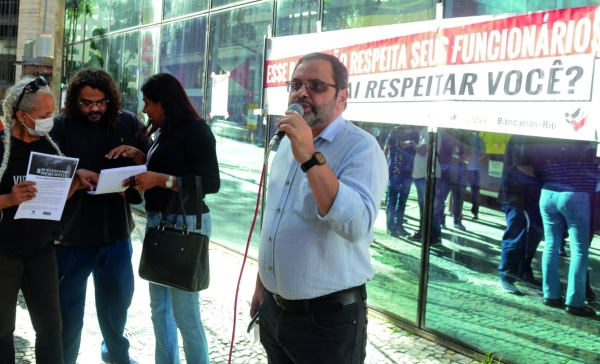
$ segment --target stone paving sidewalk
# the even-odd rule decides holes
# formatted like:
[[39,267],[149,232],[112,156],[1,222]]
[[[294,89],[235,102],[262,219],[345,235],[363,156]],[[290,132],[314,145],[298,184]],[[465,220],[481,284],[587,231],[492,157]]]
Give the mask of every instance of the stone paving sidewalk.
[[[210,251],[211,271],[211,286],[201,293],[201,312],[210,347],[210,358],[212,363],[227,363],[232,332],[233,309],[236,286],[243,258],[238,254],[213,244]],[[398,363],[475,363],[476,361],[403,330],[377,316],[370,315],[368,330],[367,363],[375,364]],[[138,277],[136,272],[136,287],[132,304],[129,311],[126,334],[131,344],[130,355],[141,364],[154,363],[154,339],[150,313],[148,283]],[[260,343],[251,346],[244,333],[249,321],[249,307],[257,272],[257,267],[254,261],[247,260],[239,293],[236,336],[232,363],[267,363],[266,356]],[[100,344],[102,340],[95,312],[93,281],[89,279],[82,341],[78,363],[85,364],[100,364]],[[15,338],[17,350],[17,363],[35,363],[34,347],[35,337],[23,298],[19,297]],[[135,272],[139,264],[145,221],[141,216],[135,216],[137,226],[132,237],[134,251],[133,264]],[[184,364],[185,355],[181,346],[181,359]]]

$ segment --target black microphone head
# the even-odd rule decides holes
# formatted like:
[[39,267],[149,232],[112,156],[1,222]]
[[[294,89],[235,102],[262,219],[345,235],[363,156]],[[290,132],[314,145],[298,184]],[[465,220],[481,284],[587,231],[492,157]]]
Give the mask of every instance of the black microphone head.
[[304,116],[304,108],[300,105],[296,103],[293,103],[289,105],[287,111],[288,111],[296,113],[301,116]]

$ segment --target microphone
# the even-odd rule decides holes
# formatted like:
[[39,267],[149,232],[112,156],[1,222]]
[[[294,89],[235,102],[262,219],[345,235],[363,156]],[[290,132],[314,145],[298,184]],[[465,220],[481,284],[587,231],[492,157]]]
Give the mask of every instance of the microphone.
[[[289,105],[287,111],[295,113],[301,116],[304,116],[304,108],[300,105],[296,103],[294,103]],[[271,147],[275,145],[285,136],[285,132],[280,130],[278,130],[271,140],[269,145],[271,146]]]

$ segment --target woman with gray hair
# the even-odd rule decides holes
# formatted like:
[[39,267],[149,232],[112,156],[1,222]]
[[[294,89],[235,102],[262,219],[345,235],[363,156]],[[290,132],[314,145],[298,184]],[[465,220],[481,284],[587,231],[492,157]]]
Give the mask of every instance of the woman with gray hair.
[[[31,151],[54,155],[62,155],[58,147],[47,134],[53,126],[54,99],[44,77],[23,80],[7,90],[3,104],[5,130],[0,131],[0,310],[0,363],[15,363],[15,356],[13,334],[15,328],[16,308],[18,292],[22,291],[36,336],[35,350],[37,363],[63,363],[61,336],[61,318],[58,294],[58,276],[54,245],[59,226],[57,221],[33,219],[13,219],[20,204],[34,198],[36,193],[35,182],[25,181]],[[79,178],[74,178],[70,194],[81,185]]]

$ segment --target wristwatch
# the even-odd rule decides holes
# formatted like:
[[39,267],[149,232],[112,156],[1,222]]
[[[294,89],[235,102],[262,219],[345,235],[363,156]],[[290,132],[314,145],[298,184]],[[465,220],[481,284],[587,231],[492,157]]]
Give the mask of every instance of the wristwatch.
[[173,187],[173,183],[174,177],[171,175],[170,174],[165,183],[165,187],[168,189],[171,189]]
[[306,173],[309,169],[316,165],[322,165],[326,163],[326,160],[322,153],[318,152],[316,152],[308,161],[302,164],[301,163],[301,167],[302,171]]

